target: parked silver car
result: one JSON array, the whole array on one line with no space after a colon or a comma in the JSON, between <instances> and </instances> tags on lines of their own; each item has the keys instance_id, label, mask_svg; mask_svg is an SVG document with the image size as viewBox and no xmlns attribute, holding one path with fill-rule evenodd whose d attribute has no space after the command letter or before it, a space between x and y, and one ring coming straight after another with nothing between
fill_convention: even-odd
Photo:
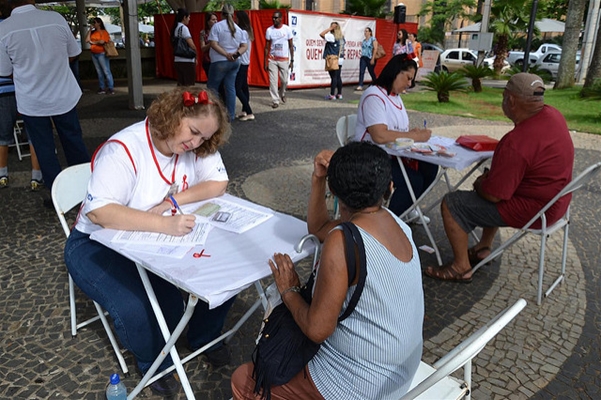
<instances>
[{"instance_id":1,"label":"parked silver car","mask_svg":"<svg viewBox=\"0 0 601 400\"><path fill-rule=\"evenodd\" d=\"M538 59L535 65L539 68L539 71L549 73L554 81L557 77L559 64L560 63L562 52L549 52L544 56ZM577 74L579 70L580 64L579 64L581 52L577 52L576 56L576 60L575 73Z\"/></svg>"},{"instance_id":2,"label":"parked silver car","mask_svg":"<svg viewBox=\"0 0 601 400\"><path fill-rule=\"evenodd\" d=\"M454 72L462 68L467 65L474 65L477 59L477 54L475 51L465 48L455 48L446 50L440 55L440 60L443 70L450 72ZM493 70L494 56L492 57L488 57L484 59L484 65ZM501 72L503 73L511 66L505 60L504 66Z\"/></svg>"}]
</instances>

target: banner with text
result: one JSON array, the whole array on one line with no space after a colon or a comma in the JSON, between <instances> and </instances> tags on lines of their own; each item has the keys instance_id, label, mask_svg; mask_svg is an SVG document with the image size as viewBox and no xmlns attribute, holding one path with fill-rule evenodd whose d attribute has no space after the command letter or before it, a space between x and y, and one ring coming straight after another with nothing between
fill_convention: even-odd
<instances>
[{"instance_id":1,"label":"banner with text","mask_svg":"<svg viewBox=\"0 0 601 400\"><path fill-rule=\"evenodd\" d=\"M364 31L366 27L371 28L375 36L376 21L372 19L354 17L332 16L306 13L294 11L289 11L289 25L293 31L295 56L294 68L290 72L289 87L296 87L308 85L321 85L330 83L330 75L325 69L325 62L323 55L326 40L321 38L319 34L330 26L331 22L338 22L341 28L346 41L345 48L345 55L341 71L342 83L358 82L359 74L359 66L361 54L361 42L364 38ZM365 82L370 82L369 72L365 71Z\"/></svg>"}]
</instances>

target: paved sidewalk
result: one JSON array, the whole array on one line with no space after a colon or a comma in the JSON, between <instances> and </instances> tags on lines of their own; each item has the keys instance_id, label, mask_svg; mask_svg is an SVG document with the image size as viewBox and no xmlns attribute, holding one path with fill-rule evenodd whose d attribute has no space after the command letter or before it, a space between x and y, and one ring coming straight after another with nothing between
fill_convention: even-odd
<instances>
[{"instance_id":1,"label":"paved sidewalk","mask_svg":"<svg viewBox=\"0 0 601 400\"><path fill-rule=\"evenodd\" d=\"M573 201L567 273L566 281L539 307L535 305L538 255L538 245L533 238L523 240L508 251L494 264L480 270L470 285L460 285L423 278L426 301L426 320L424 325L425 359L434 361L508 305L523 297L529 302L527 308L485 348L474 364L474 398L511 399L594 399L601 398L601 324L599 320L601 301L599 273L600 255L598 211L601 207L600 184L598 179L577 193ZM100 323L80 331L75 339L71 338L69 328L67 277L62 256L64 237L54 212L43 207L41 199L49 194L28 192L29 160L19 162L14 150L9 159L11 188L0 190L0 218L4 230L0 256L1 320L0 398L47 399L104 399L104 389L110 375L119 368ZM313 155L323 148L336 148L335 123L340 116L355 113L360 94L345 86L343 101L324 101L327 88L290 91L286 103L273 111L267 90L251 90L251 103L256 116L256 121L233 122L233 135L222 152L230 177L228 192L305 219ZM91 151L118 130L144 118L144 111L129 111L125 84L117 87L115 96L96 96L93 82L89 82L78 107L86 144ZM237 365L250 359L261 317L258 311L231 341L233 365L214 370L202 356L185 366L198 399L230 399L229 377ZM434 133L452 137L473 132L499 137L512 127L508 123L410 112L410 121L427 121ZM576 152L575 174L601 158L601 139L597 136L573 133ZM445 259L451 256L438 211L433 211L431 228ZM257 297L252 288L240 293L227 324L233 323ZM551 236L546 264L550 276L558 269L561 247L560 236ZM146 107L156 94L174 87L174 82L154 80L144 83ZM125 382L130 391L140 377L132 356L126 352L126 360L131 371ZM94 307L79 294L78 316L94 315ZM428 242L421 227L413 226L414 237L418 246ZM436 262L432 255L421 253L423 266ZM146 388L139 398L156 399ZM503 238L512 233L507 230L502 231ZM180 350L187 355L183 341Z\"/></svg>"}]
</instances>

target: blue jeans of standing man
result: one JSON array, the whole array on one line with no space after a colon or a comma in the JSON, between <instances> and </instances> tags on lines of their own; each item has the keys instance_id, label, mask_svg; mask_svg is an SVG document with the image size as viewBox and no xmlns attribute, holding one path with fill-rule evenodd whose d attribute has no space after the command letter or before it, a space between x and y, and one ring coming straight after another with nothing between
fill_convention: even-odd
<instances>
[{"instance_id":1,"label":"blue jeans of standing man","mask_svg":"<svg viewBox=\"0 0 601 400\"><path fill-rule=\"evenodd\" d=\"M148 370L164 346L165 342L134 262L99 243L90 239L88 235L74 229L67 240L64 252L65 262L72 278L79 288L107 311L113 320L116 332L122 345L133 353L140 369L144 373ZM199 301L189 324L188 341L191 349L198 349L220 335L227 313L236 298L232 298L217 308L209 310L207 302ZM173 331L184 312L184 301L178 288L165 280L149 272L148 276L170 331ZM165 370L173 362L168 356L158 370Z\"/></svg>"},{"instance_id":2,"label":"blue jeans of standing man","mask_svg":"<svg viewBox=\"0 0 601 400\"><path fill-rule=\"evenodd\" d=\"M376 60L372 66L371 61L371 59L363 55L360 59L359 82L358 86L363 86L364 81L365 69L367 68L372 80L372 84L376 79L375 68L375 66L377 62Z\"/></svg>"},{"instance_id":3,"label":"blue jeans of standing man","mask_svg":"<svg viewBox=\"0 0 601 400\"><path fill-rule=\"evenodd\" d=\"M112 74L110 68L110 62L108 57L106 57L105 53L91 53L92 57L92 60L98 76L100 89L105 90L107 89L111 91L114 89L114 82Z\"/></svg>"},{"instance_id":4,"label":"blue jeans of standing man","mask_svg":"<svg viewBox=\"0 0 601 400\"><path fill-rule=\"evenodd\" d=\"M32 116L22 115L26 131L30 140L34 147L42 172L45 186L50 189L56 176L61 172L61 167L55 149L55 145L53 133L53 122L57 131L67 162L69 166L89 162L90 158L88 151L83 141L82 132L77 113L76 108L73 109L62 115L38 117Z\"/></svg>"},{"instance_id":5,"label":"blue jeans of standing man","mask_svg":"<svg viewBox=\"0 0 601 400\"><path fill-rule=\"evenodd\" d=\"M236 96L236 92L235 88L236 76L240 66L240 60L236 60L232 62L228 61L219 61L211 63L207 87L216 94L218 93L220 84L223 83L225 91L225 99L222 99L229 113L230 121L235 120Z\"/></svg>"}]
</instances>

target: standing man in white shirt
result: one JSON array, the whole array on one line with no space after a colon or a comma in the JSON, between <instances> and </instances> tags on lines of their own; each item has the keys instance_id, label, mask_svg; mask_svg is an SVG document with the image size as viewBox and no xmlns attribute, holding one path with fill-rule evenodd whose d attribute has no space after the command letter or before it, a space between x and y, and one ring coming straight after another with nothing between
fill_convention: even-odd
<instances>
[{"instance_id":1,"label":"standing man in white shirt","mask_svg":"<svg viewBox=\"0 0 601 400\"><path fill-rule=\"evenodd\" d=\"M273 25L266 30L266 39L264 65L264 69L269 72L270 92L273 101L272 106L274 109L278 107L281 99L282 103L286 102L285 93L288 81L289 73L289 68L293 68L294 59L293 36L292 31L290 27L282 23L282 14L279 10L272 15ZM278 72L281 85L278 92Z\"/></svg>"},{"instance_id":2,"label":"standing man in white shirt","mask_svg":"<svg viewBox=\"0 0 601 400\"><path fill-rule=\"evenodd\" d=\"M82 138L82 132L76 110L76 106L82 93L68 63L82 52L64 17L55 12L38 10L34 7L34 0L7 0L8 5L13 7L12 14L0 26L0 76L13 76L18 110L24 121L27 133L36 151L41 168L45 185L49 190L61 168L55 149L53 130L53 123L57 130L68 164L73 165L91 161Z\"/></svg>"}]
</instances>

